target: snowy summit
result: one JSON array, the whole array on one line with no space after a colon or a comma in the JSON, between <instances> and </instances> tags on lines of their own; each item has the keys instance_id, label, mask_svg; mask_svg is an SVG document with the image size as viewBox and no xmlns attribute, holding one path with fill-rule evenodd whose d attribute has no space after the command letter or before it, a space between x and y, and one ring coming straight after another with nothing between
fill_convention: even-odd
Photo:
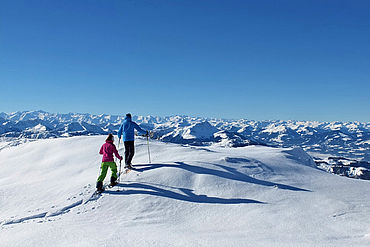
<instances>
[{"instance_id":1,"label":"snowy summit","mask_svg":"<svg viewBox=\"0 0 370 247\"><path fill-rule=\"evenodd\" d=\"M370 246L370 223L367 219L370 212L369 181L351 179L330 174L318 169L310 156L300 148L278 148L256 145L235 148L186 146L150 140L152 163L148 162L147 140L139 137L136 143L136 155L133 161L135 169L122 176L118 185L103 192L99 198L91 198L98 173L101 158L97 152L107 136L87 136L39 140L5 148L0 151L1 168L0 181L1 208L0 215L0 246L210 246ZM124 153L121 145L119 152Z\"/></svg>"}]
</instances>

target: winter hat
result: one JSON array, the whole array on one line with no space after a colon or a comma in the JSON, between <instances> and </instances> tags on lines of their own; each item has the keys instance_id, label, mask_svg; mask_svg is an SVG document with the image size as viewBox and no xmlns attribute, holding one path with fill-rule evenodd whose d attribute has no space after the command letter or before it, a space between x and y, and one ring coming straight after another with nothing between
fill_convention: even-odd
<instances>
[{"instance_id":1,"label":"winter hat","mask_svg":"<svg viewBox=\"0 0 370 247\"><path fill-rule=\"evenodd\" d=\"M113 141L113 137L114 139L113 134L109 133L108 138L107 136L106 141Z\"/></svg>"}]
</instances>

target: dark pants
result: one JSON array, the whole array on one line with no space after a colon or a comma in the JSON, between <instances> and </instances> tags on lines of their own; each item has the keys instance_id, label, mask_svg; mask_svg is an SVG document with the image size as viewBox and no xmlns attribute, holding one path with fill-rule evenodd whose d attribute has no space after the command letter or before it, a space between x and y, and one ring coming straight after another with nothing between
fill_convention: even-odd
<instances>
[{"instance_id":1,"label":"dark pants","mask_svg":"<svg viewBox=\"0 0 370 247\"><path fill-rule=\"evenodd\" d=\"M125 151L125 164L127 165L131 165L131 162L133 158L135 152L134 147L134 141L124 141Z\"/></svg>"}]
</instances>

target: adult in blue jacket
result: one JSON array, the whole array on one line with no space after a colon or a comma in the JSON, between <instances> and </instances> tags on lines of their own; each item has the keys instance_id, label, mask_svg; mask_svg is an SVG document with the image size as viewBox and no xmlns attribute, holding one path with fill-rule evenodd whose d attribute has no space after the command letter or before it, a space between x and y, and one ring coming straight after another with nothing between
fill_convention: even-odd
<instances>
[{"instance_id":1,"label":"adult in blue jacket","mask_svg":"<svg viewBox=\"0 0 370 247\"><path fill-rule=\"evenodd\" d=\"M148 135L148 131L146 131L140 128L136 123L132 121L131 113L127 113L125 117L123 122L118 131L118 137L120 141L121 135L123 140L125 148L125 168L133 168L131 162L133 158L135 152L134 149L134 134L135 134L134 130L136 129L139 133L144 135Z\"/></svg>"}]
</instances>

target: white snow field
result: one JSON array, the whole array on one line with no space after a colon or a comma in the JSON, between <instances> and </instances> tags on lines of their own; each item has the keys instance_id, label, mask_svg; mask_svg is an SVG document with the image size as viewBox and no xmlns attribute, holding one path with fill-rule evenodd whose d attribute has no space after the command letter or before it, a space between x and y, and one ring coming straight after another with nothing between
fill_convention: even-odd
<instances>
[{"instance_id":1,"label":"white snow field","mask_svg":"<svg viewBox=\"0 0 370 247\"><path fill-rule=\"evenodd\" d=\"M137 169L121 176L121 184L108 190L95 200L88 200L95 189L95 182L98 175L101 156L97 153L107 136L85 136L79 137L40 140L2 149L0 153L0 246L90 246L269 246L370 246L370 181L352 179L327 173L314 167L312 159L299 148L290 149L255 146L236 148L206 147L194 147L150 141L152 164L148 164L147 143L145 139L137 139L135 156L133 162ZM122 144L119 150L123 156ZM106 182L111 175L108 171Z\"/></svg>"}]
</instances>

